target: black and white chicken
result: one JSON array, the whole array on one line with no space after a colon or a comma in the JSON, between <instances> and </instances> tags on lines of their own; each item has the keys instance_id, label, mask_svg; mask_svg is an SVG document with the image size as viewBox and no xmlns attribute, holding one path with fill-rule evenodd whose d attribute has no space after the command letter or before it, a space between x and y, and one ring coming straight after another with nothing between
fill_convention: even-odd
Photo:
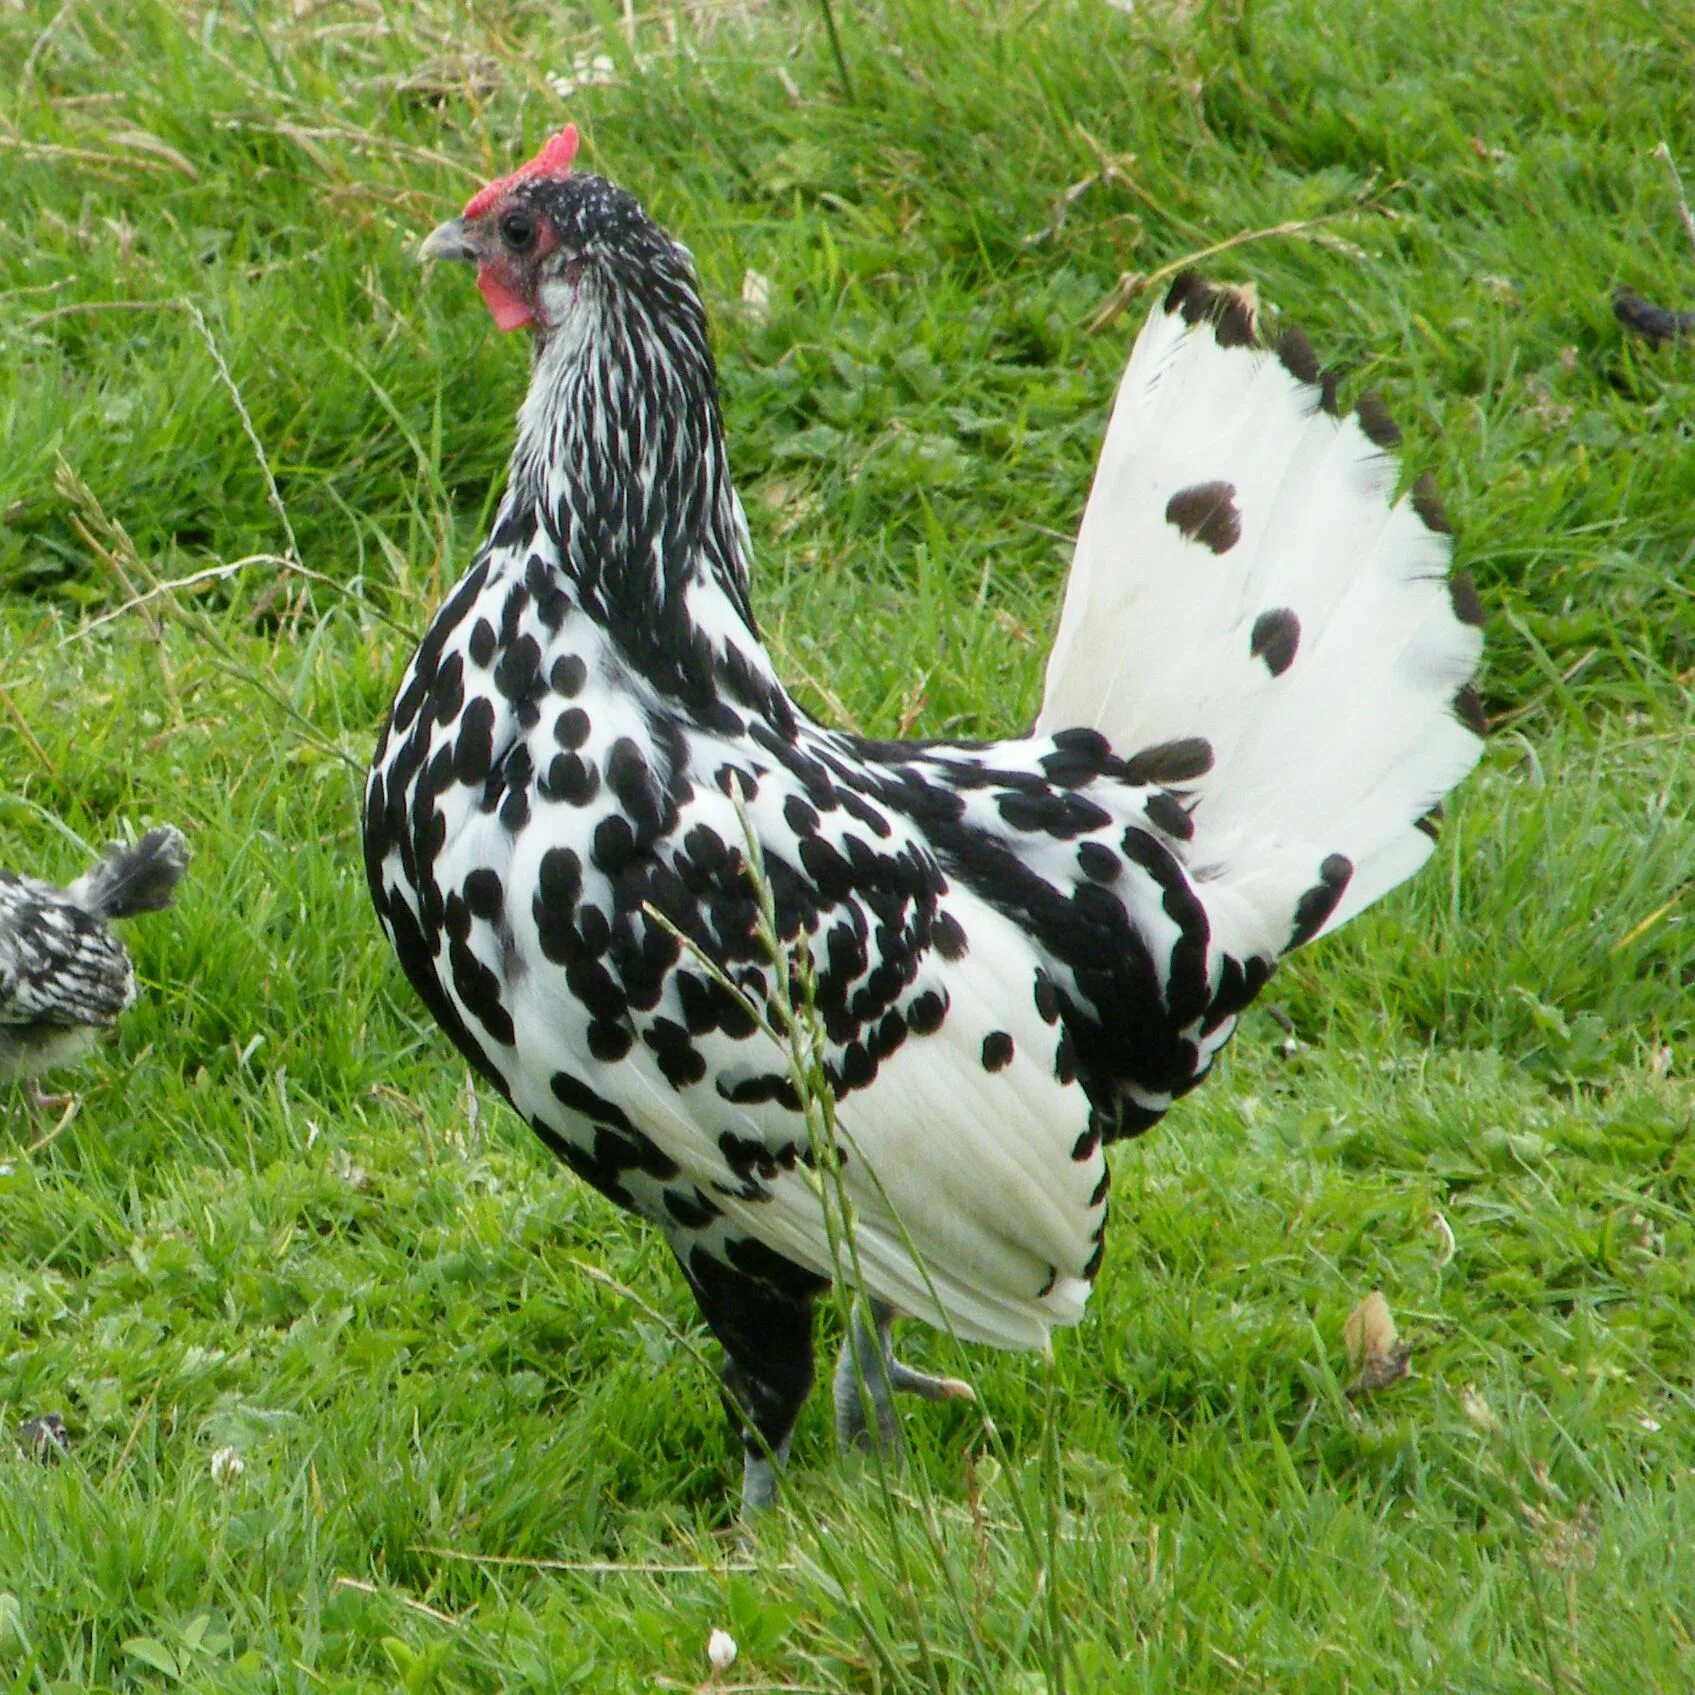
<instances>
[{"instance_id":1,"label":"black and white chicken","mask_svg":"<svg viewBox=\"0 0 1695 1695\"><path fill-rule=\"evenodd\" d=\"M811 1304L834 1270L819 1176L785 1055L749 1011L772 1001L737 797L758 843L780 934L812 955L865 1305L837 1366L837 1422L843 1440L894 1431L890 1391L963 1392L893 1361L889 1322L901 1312L996 1346L1035 1348L1080 1317L1103 1254L1110 1142L1144 1131L1202 1077L1282 955L1334 928L1405 879L1431 851L1434 806L1480 757L1480 612L1428 487L1396 500L1395 428L1373 401L1343 417L1305 339L1291 330L1263 348L1248 304L1183 275L1139 336L1120 386L1076 548L1039 717L1028 735L995 742L873 741L814 723L779 681L750 611L750 537L731 481L707 325L690 258L620 187L573 169L574 128L428 236L422 256L469 260L497 326L532 330L534 367L494 531L437 615L404 676L367 785L363 840L374 903L410 982L454 1042L576 1174L662 1231L726 1356L725 1390L745 1440L744 1506L767 1502L813 1374Z\"/></svg>"},{"instance_id":2,"label":"black and white chicken","mask_svg":"<svg viewBox=\"0 0 1695 1695\"><path fill-rule=\"evenodd\" d=\"M168 908L188 861L187 845L179 830L168 826L153 830L132 848L113 844L98 864L65 888L0 869L0 1077L27 1079L37 1103L47 1102L35 1080L41 1073L81 1058L103 1029L112 1026L136 998L136 982L127 949L108 927L109 921Z\"/></svg>"}]
</instances>

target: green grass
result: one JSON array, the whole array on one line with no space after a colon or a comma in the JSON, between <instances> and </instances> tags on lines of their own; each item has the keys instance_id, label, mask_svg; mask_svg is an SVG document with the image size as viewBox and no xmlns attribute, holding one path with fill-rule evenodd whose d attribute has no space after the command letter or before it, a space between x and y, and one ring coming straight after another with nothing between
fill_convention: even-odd
<instances>
[{"instance_id":1,"label":"green grass","mask_svg":"<svg viewBox=\"0 0 1695 1695\"><path fill-rule=\"evenodd\" d=\"M0 1423L62 1411L72 1455L44 1468L0 1445L0 1691L693 1689L715 1624L742 1645L725 1685L754 1690L1537 1691L1682 1690L1695 1681L1695 1114L1693 1009L1695 351L1627 340L1609 313L1615 285L1688 306L1695 278L1660 140L1695 180L1694 34L1678 12L1630 0L982 6L903 0L836 9L852 100L814 6L619 7L383 0L25 3L1 15L0 302L0 863L66 876L110 833L169 818L190 830L196 859L179 911L132 930L146 992L62 1128L0 1101ZM570 115L586 151L693 245L717 323L733 453L762 557L757 599L782 665L819 711L875 732L1008 732L1027 720L1109 391L1149 294L1118 282L1279 224L1206 262L1213 276L1252 280L1404 424L1409 468L1435 472L1491 612L1486 698L1502 729L1416 883L1282 974L1211 1083L1117 1161L1113 1245L1087 1321L1055 1358L971 1356L982 1408L920 1409L893 1511L871 1480L836 1476L822 1395L802 1420L788 1499L748 1556L725 1531L736 1474L689 1301L656 1242L551 1165L419 1016L368 914L354 833L357 778L409 644L488 516L526 369L460 276L424 276L409 257L418 234ZM1376 1286L1413 1347L1409 1379L1350 1396L1343 1320ZM546 80L599 53L611 75L563 101ZM107 619L151 584L233 569ZM739 305L748 270L770 279L768 316Z\"/></svg>"}]
</instances>

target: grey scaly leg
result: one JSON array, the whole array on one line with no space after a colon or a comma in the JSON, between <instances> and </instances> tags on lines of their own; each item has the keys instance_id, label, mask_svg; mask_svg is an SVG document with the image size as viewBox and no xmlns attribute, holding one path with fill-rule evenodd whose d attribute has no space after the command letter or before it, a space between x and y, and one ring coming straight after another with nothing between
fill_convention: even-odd
<instances>
[{"instance_id":1,"label":"grey scaly leg","mask_svg":"<svg viewBox=\"0 0 1695 1695\"><path fill-rule=\"evenodd\" d=\"M873 1441L887 1454L899 1452L899 1420L892 1400L895 1393L911 1393L928 1400L975 1399L971 1386L961 1380L919 1373L893 1358L890 1334L895 1313L884 1302L855 1300L848 1334L839 1355L832 1385L838 1443L843 1452L868 1448ZM867 1401L872 1423L867 1422Z\"/></svg>"},{"instance_id":2,"label":"grey scaly leg","mask_svg":"<svg viewBox=\"0 0 1695 1695\"><path fill-rule=\"evenodd\" d=\"M749 1445L744 1450L744 1474L741 1501L741 1518L744 1524L751 1522L776 1502L779 1492L780 1474L787 1461L790 1443L786 1437L769 1457Z\"/></svg>"}]
</instances>

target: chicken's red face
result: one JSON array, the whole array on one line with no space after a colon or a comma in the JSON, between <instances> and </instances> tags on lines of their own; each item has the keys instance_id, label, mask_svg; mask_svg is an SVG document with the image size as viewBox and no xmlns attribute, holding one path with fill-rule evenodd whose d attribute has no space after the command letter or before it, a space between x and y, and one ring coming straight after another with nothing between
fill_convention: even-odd
<instances>
[{"instance_id":1,"label":"chicken's red face","mask_svg":"<svg viewBox=\"0 0 1695 1695\"><path fill-rule=\"evenodd\" d=\"M419 257L470 259L477 264L477 283L498 329L508 332L526 326L552 328L544 297L545 284L566 273L571 257L560 253L564 244L558 223L550 210L550 192L567 182L578 144L578 131L570 124L546 144L537 156L512 174L488 184L468 202L461 216L438 227L423 243Z\"/></svg>"},{"instance_id":2,"label":"chicken's red face","mask_svg":"<svg viewBox=\"0 0 1695 1695\"><path fill-rule=\"evenodd\" d=\"M538 362L546 350L595 362L620 362L649 386L687 371L690 382L712 383L712 366L704 315L689 253L646 215L635 196L594 174L572 172L577 132L568 126L529 163L474 195L462 214L438 227L424 242L419 257L471 260L476 266L478 286L499 330L532 329Z\"/></svg>"}]
</instances>

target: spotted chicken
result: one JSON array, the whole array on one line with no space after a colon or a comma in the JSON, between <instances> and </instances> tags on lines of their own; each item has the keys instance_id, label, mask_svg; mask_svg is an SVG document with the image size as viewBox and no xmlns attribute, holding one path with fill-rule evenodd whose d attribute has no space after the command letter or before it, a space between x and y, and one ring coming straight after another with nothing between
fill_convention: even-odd
<instances>
[{"instance_id":1,"label":"spotted chicken","mask_svg":"<svg viewBox=\"0 0 1695 1695\"><path fill-rule=\"evenodd\" d=\"M427 238L424 258L467 260L498 327L531 331L534 367L493 532L441 607L405 673L367 783L363 842L374 903L409 981L456 1046L576 1174L662 1232L725 1355L725 1395L745 1445L744 1508L768 1502L813 1374L811 1305L835 1270L818 1167L785 1052L770 1034L773 975L748 868L753 833L782 941L810 952L863 1290L834 1384L840 1438L894 1437L893 1392L967 1393L893 1359L889 1325L903 1313L999 1348L1036 1348L1081 1317L1104 1251L1110 1143L1144 1132L1204 1076L1280 957L1331 930L1405 879L1431 851L1436 804L1480 756L1480 612L1426 484L1396 499L1395 428L1374 401L1343 417L1306 340L1293 330L1264 347L1246 301L1181 275L1140 334L1121 383L1079 535L1036 725L1006 741L877 741L815 723L779 679L750 609L751 542L731 477L707 323L690 257L622 188L574 169L570 127Z\"/></svg>"}]
</instances>

